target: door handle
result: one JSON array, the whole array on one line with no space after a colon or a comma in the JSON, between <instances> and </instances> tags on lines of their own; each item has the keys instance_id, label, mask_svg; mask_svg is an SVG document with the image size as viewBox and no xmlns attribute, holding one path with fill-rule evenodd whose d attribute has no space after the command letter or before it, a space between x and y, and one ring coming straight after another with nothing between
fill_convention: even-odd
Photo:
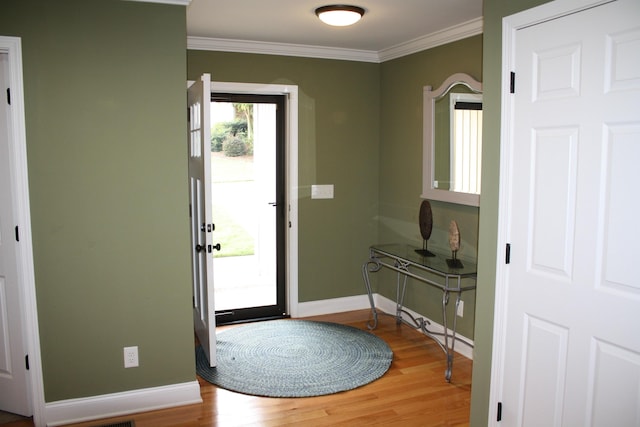
<instances>
[{"instance_id":1,"label":"door handle","mask_svg":"<svg viewBox=\"0 0 640 427\"><path fill-rule=\"evenodd\" d=\"M212 253L213 250L221 251L221 245L222 244L218 243L215 245L208 245L206 246L197 244L195 248L196 252L201 252L205 250L206 249L208 253Z\"/></svg>"},{"instance_id":2,"label":"door handle","mask_svg":"<svg viewBox=\"0 0 640 427\"><path fill-rule=\"evenodd\" d=\"M276 207L277 206L277 202L269 202L269 205Z\"/></svg>"}]
</instances>

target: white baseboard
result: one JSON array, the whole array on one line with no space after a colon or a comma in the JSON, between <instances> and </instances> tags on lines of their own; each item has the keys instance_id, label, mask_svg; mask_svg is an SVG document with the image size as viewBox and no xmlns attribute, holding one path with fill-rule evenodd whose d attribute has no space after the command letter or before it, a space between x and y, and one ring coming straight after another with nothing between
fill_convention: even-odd
<instances>
[{"instance_id":1,"label":"white baseboard","mask_svg":"<svg viewBox=\"0 0 640 427\"><path fill-rule=\"evenodd\" d=\"M45 418L47 426L56 426L118 416L185 405L201 403L200 388L196 380L191 382L129 391L118 393L46 403L45 408Z\"/></svg>"},{"instance_id":2,"label":"white baseboard","mask_svg":"<svg viewBox=\"0 0 640 427\"><path fill-rule=\"evenodd\" d=\"M354 310L369 309L370 307L369 301L366 295L355 296L299 303L298 306L298 317L303 317L337 313ZM457 339L455 344L454 351L470 359L473 359L473 341L459 334L456 334ZM390 299L376 293L374 299L377 309L389 314L394 314L396 309L396 303ZM435 332L440 333L444 331L444 327L440 324L425 316L405 308L406 311L416 318L425 318L430 322L429 329ZM443 343L443 337L435 336L439 341Z\"/></svg>"},{"instance_id":3,"label":"white baseboard","mask_svg":"<svg viewBox=\"0 0 640 427\"><path fill-rule=\"evenodd\" d=\"M368 297L365 295L346 297L298 303L298 310L297 317L305 317L337 313L370 308Z\"/></svg>"},{"instance_id":4,"label":"white baseboard","mask_svg":"<svg viewBox=\"0 0 640 427\"><path fill-rule=\"evenodd\" d=\"M185 405L201 403L200 388L197 381L191 382L104 395L53 402L45 404L45 415L46 425L52 427L56 426L124 415ZM370 308L368 297L364 295L298 303L298 317L304 317L336 313ZM460 340L456 340L455 351L468 358L473 359L473 341L458 334ZM394 301L378 294L374 294L374 299L377 309L387 313L395 313L396 306ZM442 332L445 327L420 314L407 309L409 313L416 318L423 317L431 322L429 328L436 332Z\"/></svg>"},{"instance_id":5,"label":"white baseboard","mask_svg":"<svg viewBox=\"0 0 640 427\"><path fill-rule=\"evenodd\" d=\"M456 333L456 340L455 342L454 351L468 358L473 360L473 341L468 338ZM379 294L374 294L374 299L377 309L389 314L395 315L396 310L396 302ZM444 327L440 324L425 316L406 308L403 309L411 314L414 318L418 318L422 317L430 322L428 329L434 332L441 333L444 331ZM434 337L444 344L444 339L439 336Z\"/></svg>"}]
</instances>

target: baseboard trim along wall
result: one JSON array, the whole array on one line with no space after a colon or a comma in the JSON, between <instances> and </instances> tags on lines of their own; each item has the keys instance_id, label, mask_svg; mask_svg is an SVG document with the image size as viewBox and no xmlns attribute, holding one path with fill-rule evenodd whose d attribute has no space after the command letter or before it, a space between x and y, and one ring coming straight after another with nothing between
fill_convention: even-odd
<instances>
[{"instance_id":1,"label":"baseboard trim along wall","mask_svg":"<svg viewBox=\"0 0 640 427\"><path fill-rule=\"evenodd\" d=\"M45 415L46 425L52 427L104 418L120 416L135 413L193 404L202 403L198 381L184 383L129 391L118 393L46 403L44 411ZM370 308L368 297L364 295L308 302L298 303L298 317L304 317L336 313ZM473 359L473 341L458 334L454 351L468 358ZM385 313L394 313L396 306L394 301L378 294L374 294L374 301L378 309ZM407 309L410 314L416 318L423 317L431 322L429 328L435 332L442 332L444 329L442 325L418 313Z\"/></svg>"},{"instance_id":2,"label":"baseboard trim along wall","mask_svg":"<svg viewBox=\"0 0 640 427\"><path fill-rule=\"evenodd\" d=\"M473 346L474 344L472 340L458 333L457 332L454 351L468 358L473 360ZM374 299L377 309L381 310L386 313L395 313L396 307L396 302L376 293ZM428 329L437 333L442 333L444 330L444 326L433 320L421 314L406 308L403 308L415 318L417 319L422 317L430 322ZM440 336L435 337L442 343L444 343L444 338ZM448 333L451 333L450 328Z\"/></svg>"},{"instance_id":3,"label":"baseboard trim along wall","mask_svg":"<svg viewBox=\"0 0 640 427\"><path fill-rule=\"evenodd\" d=\"M298 302L298 317L305 317L359 310L370 308L368 297L365 295L360 295L356 296L346 297L306 302Z\"/></svg>"},{"instance_id":4,"label":"baseboard trim along wall","mask_svg":"<svg viewBox=\"0 0 640 427\"><path fill-rule=\"evenodd\" d=\"M307 302L298 303L298 317L304 317L336 313L355 310L370 309L368 297L365 295L347 297ZM457 333L454 351L470 359L473 359L473 341ZM396 307L396 303L392 300L376 293L374 293L374 301L377 309L387 313L395 313ZM424 318L430 322L429 329L440 334L444 331L444 327L437 322L421 314L405 308L414 318ZM436 336L439 341L443 343L444 341L442 337Z\"/></svg>"},{"instance_id":5,"label":"baseboard trim along wall","mask_svg":"<svg viewBox=\"0 0 640 427\"><path fill-rule=\"evenodd\" d=\"M58 426L66 424L83 422L103 418L115 417L129 414L192 404L202 403L198 381L190 382L123 392L111 394L53 402L45 404L45 418L47 426Z\"/></svg>"}]
</instances>

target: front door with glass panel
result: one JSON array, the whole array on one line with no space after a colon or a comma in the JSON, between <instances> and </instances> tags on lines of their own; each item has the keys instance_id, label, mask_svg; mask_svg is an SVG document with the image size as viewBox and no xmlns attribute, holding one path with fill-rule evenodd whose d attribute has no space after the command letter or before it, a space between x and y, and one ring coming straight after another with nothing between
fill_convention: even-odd
<instances>
[{"instance_id":1,"label":"front door with glass panel","mask_svg":"<svg viewBox=\"0 0 640 427\"><path fill-rule=\"evenodd\" d=\"M214 306L213 279L213 264L211 254L213 252L212 233L214 226L211 222L211 170L209 152L208 148L210 139L210 117L208 97L210 90L210 74L203 74L200 79L188 88L188 114L189 124L188 131L189 206L192 250L191 248L193 290L194 326L199 342L208 358L211 367L216 366L216 343Z\"/></svg>"},{"instance_id":2,"label":"front door with glass panel","mask_svg":"<svg viewBox=\"0 0 640 427\"><path fill-rule=\"evenodd\" d=\"M281 95L262 95L211 93L211 145L213 220L216 225L216 241L221 243L221 250L214 254L215 311L218 323L227 323L281 317L286 314L285 295L285 256L284 139L284 114L285 98Z\"/></svg>"}]
</instances>

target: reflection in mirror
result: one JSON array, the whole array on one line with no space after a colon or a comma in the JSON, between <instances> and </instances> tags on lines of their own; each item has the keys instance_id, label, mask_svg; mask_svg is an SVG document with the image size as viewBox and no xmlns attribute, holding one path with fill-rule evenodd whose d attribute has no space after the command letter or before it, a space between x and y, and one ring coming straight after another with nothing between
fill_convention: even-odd
<instances>
[{"instance_id":1,"label":"reflection in mirror","mask_svg":"<svg viewBox=\"0 0 640 427\"><path fill-rule=\"evenodd\" d=\"M453 75L434 91L428 85L424 89L424 127L423 160L423 198L476 206L479 206L482 141L482 103L481 84L466 74L459 73Z\"/></svg>"},{"instance_id":2,"label":"reflection in mirror","mask_svg":"<svg viewBox=\"0 0 640 427\"><path fill-rule=\"evenodd\" d=\"M480 166L482 143L482 95L474 94L465 86L458 83L446 95L435 102L435 111L434 170L433 188L476 194L480 194Z\"/></svg>"}]
</instances>

